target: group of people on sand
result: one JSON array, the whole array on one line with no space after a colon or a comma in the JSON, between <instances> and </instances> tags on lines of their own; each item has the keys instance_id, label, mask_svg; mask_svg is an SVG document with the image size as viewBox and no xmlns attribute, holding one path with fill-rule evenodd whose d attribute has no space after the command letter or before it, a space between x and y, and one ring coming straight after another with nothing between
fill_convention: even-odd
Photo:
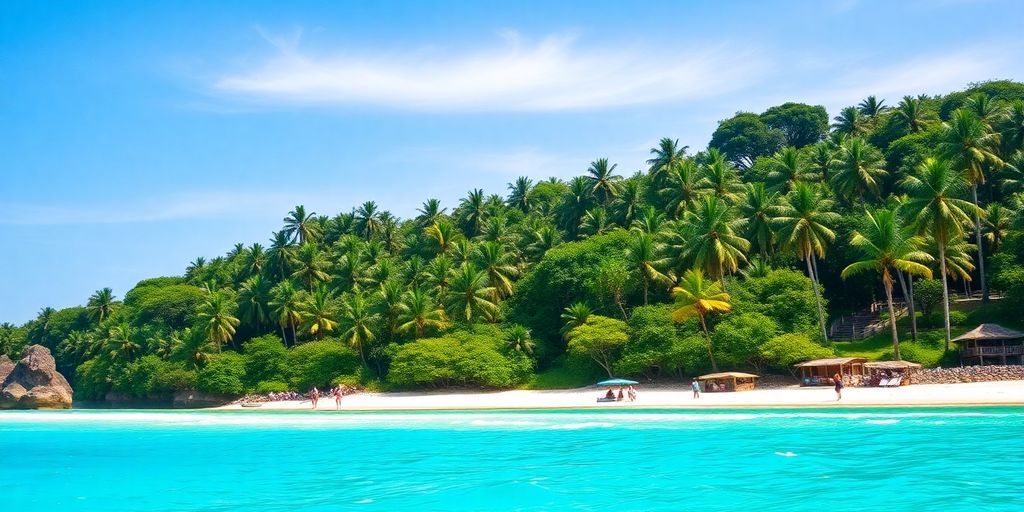
<instances>
[{"instance_id":1,"label":"group of people on sand","mask_svg":"<svg viewBox=\"0 0 1024 512\"><path fill-rule=\"evenodd\" d=\"M329 391L328 394L334 397L336 406L336 410L340 409L341 404L344 394L344 390L341 385L339 385ZM312 409L317 409L319 399L321 398L321 391L315 386L310 390L309 395L312 405Z\"/></svg>"},{"instance_id":2,"label":"group of people on sand","mask_svg":"<svg viewBox=\"0 0 1024 512\"><path fill-rule=\"evenodd\" d=\"M619 386L617 395L611 387L609 387L604 397L607 400L623 401L627 399L631 402L636 400L636 392L633 386L629 385L628 387Z\"/></svg>"}]
</instances>

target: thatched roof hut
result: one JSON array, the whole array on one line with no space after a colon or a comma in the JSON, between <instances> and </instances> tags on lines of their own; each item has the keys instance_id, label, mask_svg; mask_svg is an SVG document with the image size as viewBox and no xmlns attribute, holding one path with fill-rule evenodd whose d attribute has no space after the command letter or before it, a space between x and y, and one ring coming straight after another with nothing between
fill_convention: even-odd
<instances>
[{"instance_id":1,"label":"thatched roof hut","mask_svg":"<svg viewBox=\"0 0 1024 512\"><path fill-rule=\"evenodd\" d=\"M833 375L839 374L845 380L852 380L853 376L863 375L863 365L867 359L856 357L849 357L845 358L834 358L813 360L793 365L801 370L801 385L834 385Z\"/></svg>"},{"instance_id":2,"label":"thatched roof hut","mask_svg":"<svg viewBox=\"0 0 1024 512\"><path fill-rule=\"evenodd\" d=\"M961 362L967 361L981 365L990 364L1024 364L1024 333L1003 327L997 324L982 324L974 329L952 340L959 345Z\"/></svg>"},{"instance_id":3,"label":"thatched roof hut","mask_svg":"<svg viewBox=\"0 0 1024 512\"><path fill-rule=\"evenodd\" d=\"M885 381L894 380L899 376L898 384L892 385L907 385L912 383L912 371L922 368L922 365L913 362L900 360L902 361L878 361L868 362L863 365L868 376L868 385L888 385Z\"/></svg>"},{"instance_id":4,"label":"thatched roof hut","mask_svg":"<svg viewBox=\"0 0 1024 512\"><path fill-rule=\"evenodd\" d=\"M739 372L719 372L710 374L703 375L697 378L698 381L704 384L704 391L744 391L753 390L756 385L756 380L760 377L757 375Z\"/></svg>"}]
</instances>

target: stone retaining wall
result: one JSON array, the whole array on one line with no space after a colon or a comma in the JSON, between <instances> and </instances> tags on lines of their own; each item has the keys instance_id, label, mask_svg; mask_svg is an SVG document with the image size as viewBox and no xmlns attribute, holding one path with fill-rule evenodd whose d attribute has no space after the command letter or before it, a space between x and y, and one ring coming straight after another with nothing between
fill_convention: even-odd
<instances>
[{"instance_id":1,"label":"stone retaining wall","mask_svg":"<svg viewBox=\"0 0 1024 512\"><path fill-rule=\"evenodd\" d=\"M918 384L940 384L997 381L1012 380L1024 380L1024 366L1017 365L999 366L975 366L948 368L936 368L919 370L913 373L913 383Z\"/></svg>"}]
</instances>

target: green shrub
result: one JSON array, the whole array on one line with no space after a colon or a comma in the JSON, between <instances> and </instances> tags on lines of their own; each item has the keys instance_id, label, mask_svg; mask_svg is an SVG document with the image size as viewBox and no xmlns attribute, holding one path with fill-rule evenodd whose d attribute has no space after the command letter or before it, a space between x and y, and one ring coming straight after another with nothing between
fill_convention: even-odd
<instances>
[{"instance_id":1,"label":"green shrub","mask_svg":"<svg viewBox=\"0 0 1024 512\"><path fill-rule=\"evenodd\" d=\"M389 382L400 387L423 385L446 387L454 384L473 385L498 388L510 387L527 380L531 374L532 364L528 357L518 352L501 353L497 340L491 337L466 333L455 333L447 337L423 339L396 347L388 376Z\"/></svg>"},{"instance_id":2,"label":"green shrub","mask_svg":"<svg viewBox=\"0 0 1024 512\"><path fill-rule=\"evenodd\" d=\"M245 376L245 361L241 355L231 352L226 352L211 357L209 363L199 371L196 382L196 389L202 392L215 394L234 395L242 394L244 387L243 380Z\"/></svg>"},{"instance_id":3,"label":"green shrub","mask_svg":"<svg viewBox=\"0 0 1024 512\"><path fill-rule=\"evenodd\" d=\"M280 381L264 381L258 383L255 387L254 391L260 394L264 394L274 392L281 392L290 391L290 387L287 383Z\"/></svg>"},{"instance_id":4,"label":"green shrub","mask_svg":"<svg viewBox=\"0 0 1024 512\"><path fill-rule=\"evenodd\" d=\"M944 332L940 330L941 331L928 331L919 333L918 342L922 346L930 348L937 348L944 345Z\"/></svg>"},{"instance_id":5,"label":"green shrub","mask_svg":"<svg viewBox=\"0 0 1024 512\"><path fill-rule=\"evenodd\" d=\"M163 361L153 355L147 355L129 363L122 369L113 375L113 390L126 393L135 398L143 398L153 393L156 375Z\"/></svg>"},{"instance_id":6,"label":"green shrub","mask_svg":"<svg viewBox=\"0 0 1024 512\"><path fill-rule=\"evenodd\" d=\"M805 334L793 333L789 333L776 336L767 341L761 348L761 355L766 364L777 369L782 369L792 372L794 364L808 360L831 357L835 354L832 348L821 346Z\"/></svg>"},{"instance_id":7,"label":"green shrub","mask_svg":"<svg viewBox=\"0 0 1024 512\"><path fill-rule=\"evenodd\" d=\"M751 366L760 371L766 363L762 355L762 346L779 333L779 328L775 321L760 313L740 313L728 315L715 327L712 337L716 354L716 362L721 366Z\"/></svg>"},{"instance_id":8,"label":"green shrub","mask_svg":"<svg viewBox=\"0 0 1024 512\"><path fill-rule=\"evenodd\" d=\"M950 326L962 326L967 322L968 316L967 314L961 311L950 311ZM934 327L944 327L944 315L941 310L934 312L928 316L928 325Z\"/></svg>"},{"instance_id":9,"label":"green shrub","mask_svg":"<svg viewBox=\"0 0 1024 512\"><path fill-rule=\"evenodd\" d=\"M356 374L361 364L360 355L337 339L326 339L307 343L295 347L288 352L287 362L288 382L293 389L300 390L306 390L315 386L323 387L327 386L337 377Z\"/></svg>"},{"instance_id":10,"label":"green shrub","mask_svg":"<svg viewBox=\"0 0 1024 512\"><path fill-rule=\"evenodd\" d=\"M103 399L105 395L110 388L110 383L107 378L111 371L111 367L109 363L104 360L99 358L95 358L87 361L77 367L75 376L74 387L75 398L89 400L98 400Z\"/></svg>"},{"instance_id":11,"label":"green shrub","mask_svg":"<svg viewBox=\"0 0 1024 512\"><path fill-rule=\"evenodd\" d=\"M180 363L169 363L161 366L155 377L154 384L154 390L170 392L196 390L197 372L189 369Z\"/></svg>"},{"instance_id":12,"label":"green shrub","mask_svg":"<svg viewBox=\"0 0 1024 512\"><path fill-rule=\"evenodd\" d=\"M272 334L252 339L245 343L243 347L243 356L245 363L245 384L250 388L255 387L258 383L266 381L277 381L282 382L287 380L287 364L288 352L279 336Z\"/></svg>"}]
</instances>

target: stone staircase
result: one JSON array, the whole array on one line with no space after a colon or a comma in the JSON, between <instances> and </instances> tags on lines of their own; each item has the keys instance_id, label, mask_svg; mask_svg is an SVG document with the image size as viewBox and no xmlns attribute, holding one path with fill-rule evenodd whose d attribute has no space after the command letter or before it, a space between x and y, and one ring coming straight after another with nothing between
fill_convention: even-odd
<instances>
[{"instance_id":1,"label":"stone staircase","mask_svg":"<svg viewBox=\"0 0 1024 512\"><path fill-rule=\"evenodd\" d=\"M843 316L833 321L830 327L829 339L833 341L847 341L864 339L886 329L889 324L882 319L880 313L888 309L885 302L876 302L867 308L856 312L850 315ZM894 301L894 307L897 318L906 314L907 312L905 303L901 301Z\"/></svg>"}]
</instances>

